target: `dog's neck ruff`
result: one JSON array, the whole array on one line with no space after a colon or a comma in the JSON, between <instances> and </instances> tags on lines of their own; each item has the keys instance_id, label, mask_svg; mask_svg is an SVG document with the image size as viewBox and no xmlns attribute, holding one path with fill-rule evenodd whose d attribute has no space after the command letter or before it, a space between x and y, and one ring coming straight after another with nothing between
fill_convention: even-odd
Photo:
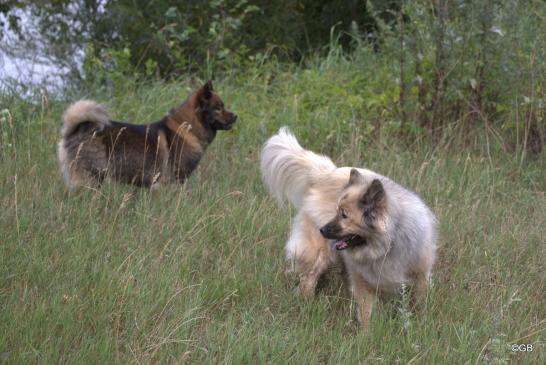
<instances>
[{"instance_id":1,"label":"dog's neck ruff","mask_svg":"<svg viewBox=\"0 0 546 365\"><path fill-rule=\"evenodd\" d=\"M169 115L167 122L167 127L177 136L182 139L195 139L202 147L206 148L214 139L216 132L205 127L196 125L197 124L179 117L175 115Z\"/></svg>"}]
</instances>

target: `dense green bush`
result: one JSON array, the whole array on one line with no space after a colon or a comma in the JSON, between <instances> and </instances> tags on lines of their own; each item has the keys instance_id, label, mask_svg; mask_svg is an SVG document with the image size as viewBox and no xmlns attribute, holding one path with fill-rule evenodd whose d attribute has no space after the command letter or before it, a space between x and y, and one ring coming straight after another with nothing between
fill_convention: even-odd
<instances>
[{"instance_id":1,"label":"dense green bush","mask_svg":"<svg viewBox=\"0 0 546 365\"><path fill-rule=\"evenodd\" d=\"M84 47L83 65L69 83L80 88L116 93L132 87L136 80L185 77L190 74L200 78L223 78L233 73L245 79L257 73L270 73L271 83L279 76L277 71L300 67L318 70L333 70L331 76L319 77L323 93L306 92L301 104L309 112L334 105L349 108L359 118L365 117L372 121L373 129L401 135L411 142L423 136L441 137L436 131L456 128L467 139L471 131L482 128L486 144L495 139L506 145L540 154L546 137L545 92L546 68L546 11L542 1L490 0L458 1L453 0L415 1L367 1L339 0L333 1L285 0L273 2L258 0L217 0L205 2L127 1L40 1L30 3L8 1L0 11L8 16L11 26L25 38L14 10L25 8L37 17L36 25L49 45L50 56L67 63L74 59L74 46ZM349 73L338 72L343 66Z\"/></svg>"}]
</instances>

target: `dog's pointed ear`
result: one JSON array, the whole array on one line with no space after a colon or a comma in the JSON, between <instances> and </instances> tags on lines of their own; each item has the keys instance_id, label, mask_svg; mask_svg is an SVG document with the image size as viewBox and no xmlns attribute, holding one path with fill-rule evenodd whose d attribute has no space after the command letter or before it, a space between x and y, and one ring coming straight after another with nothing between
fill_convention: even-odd
<instances>
[{"instance_id":1,"label":"dog's pointed ear","mask_svg":"<svg viewBox=\"0 0 546 365\"><path fill-rule=\"evenodd\" d=\"M350 172L350 176L349 180L348 185L349 186L356 184L363 184L364 182L364 178L360 172L357 169L353 168Z\"/></svg>"},{"instance_id":2,"label":"dog's pointed ear","mask_svg":"<svg viewBox=\"0 0 546 365\"><path fill-rule=\"evenodd\" d=\"M362 196L360 200L360 203L365 206L369 207L373 209L383 206L385 201L386 196L383 184L381 182L379 179L374 179L366 191Z\"/></svg>"},{"instance_id":3,"label":"dog's pointed ear","mask_svg":"<svg viewBox=\"0 0 546 365\"><path fill-rule=\"evenodd\" d=\"M213 90L213 85L211 80L208 80L203 87L203 98L208 100L209 99L211 98Z\"/></svg>"},{"instance_id":4,"label":"dog's pointed ear","mask_svg":"<svg viewBox=\"0 0 546 365\"><path fill-rule=\"evenodd\" d=\"M213 87L212 80L208 80L202 87L197 90L196 95L196 99L199 105L201 106L208 105L212 97Z\"/></svg>"}]
</instances>

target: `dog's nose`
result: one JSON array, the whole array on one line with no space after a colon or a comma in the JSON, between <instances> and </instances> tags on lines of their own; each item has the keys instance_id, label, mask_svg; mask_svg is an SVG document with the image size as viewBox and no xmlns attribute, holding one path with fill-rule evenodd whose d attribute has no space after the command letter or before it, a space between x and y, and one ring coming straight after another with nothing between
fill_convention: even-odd
<instances>
[{"instance_id":1,"label":"dog's nose","mask_svg":"<svg viewBox=\"0 0 546 365\"><path fill-rule=\"evenodd\" d=\"M325 227L321 227L323 228L319 228L321 229L319 230L322 235L325 236L327 233L327 229Z\"/></svg>"}]
</instances>

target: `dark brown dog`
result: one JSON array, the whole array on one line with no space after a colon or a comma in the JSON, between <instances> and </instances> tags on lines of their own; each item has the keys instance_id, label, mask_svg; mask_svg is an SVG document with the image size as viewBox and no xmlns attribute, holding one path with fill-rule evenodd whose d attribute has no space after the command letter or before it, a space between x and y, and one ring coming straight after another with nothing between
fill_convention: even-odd
<instances>
[{"instance_id":1,"label":"dark brown dog","mask_svg":"<svg viewBox=\"0 0 546 365\"><path fill-rule=\"evenodd\" d=\"M62 137L58 145L58 156L66 184L71 188L79 186L100 184L106 178L135 185L157 189L161 184L171 182L183 183L194 170L218 131L231 129L237 117L234 113L227 111L220 97L213 92L212 82L208 81L205 85L189 96L183 104L171 110L161 121L146 125L138 125L111 121L102 105L90 100L81 100L71 105L63 115Z\"/></svg>"}]
</instances>

